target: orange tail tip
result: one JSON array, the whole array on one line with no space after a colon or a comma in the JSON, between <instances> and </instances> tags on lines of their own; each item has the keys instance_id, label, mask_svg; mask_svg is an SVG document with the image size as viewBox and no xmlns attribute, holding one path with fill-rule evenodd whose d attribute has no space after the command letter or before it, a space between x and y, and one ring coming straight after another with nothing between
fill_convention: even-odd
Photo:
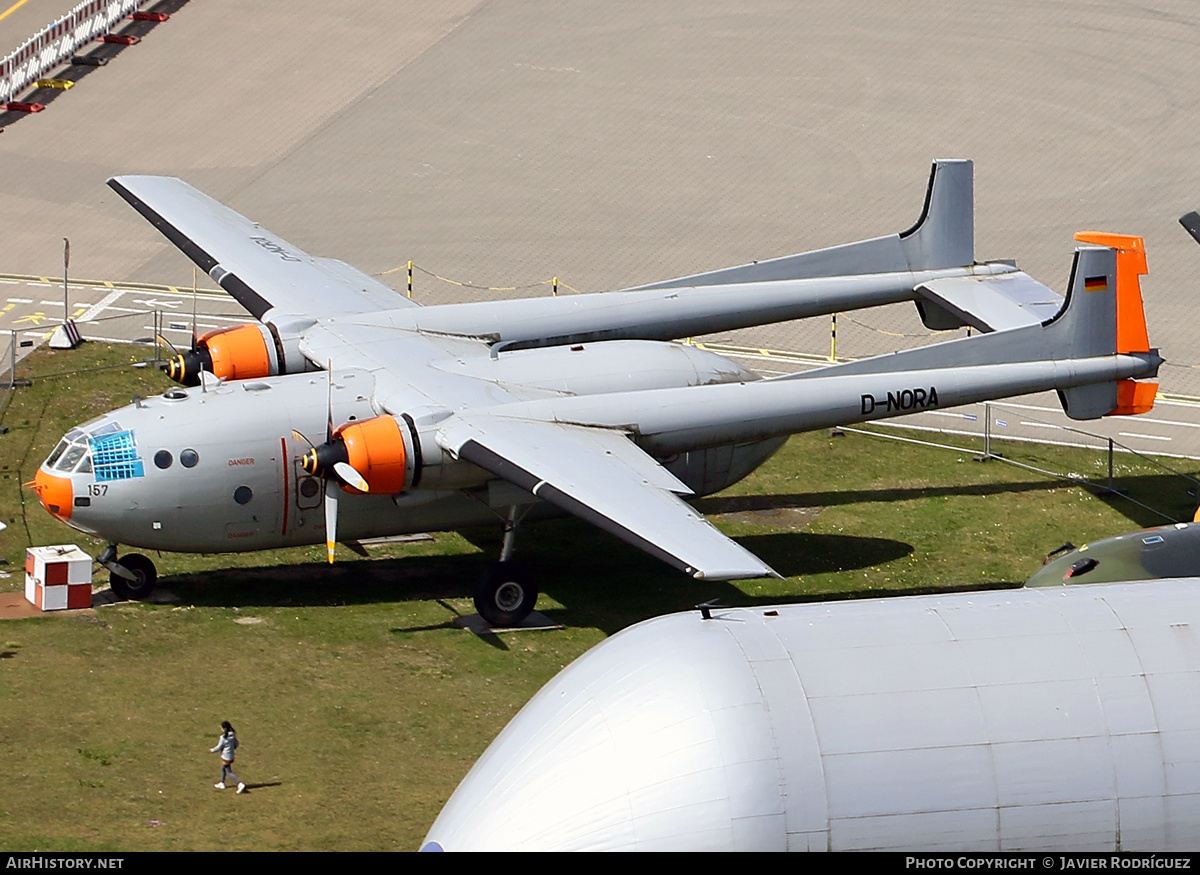
<instances>
[{"instance_id":1,"label":"orange tail tip","mask_svg":"<svg viewBox=\"0 0 1200 875\"><path fill-rule=\"evenodd\" d=\"M1148 273L1144 241L1142 237L1101 232L1078 232L1075 236L1076 241L1109 247L1117 251L1117 281L1116 314L1117 328L1116 353L1150 352L1139 277Z\"/></svg>"},{"instance_id":2,"label":"orange tail tip","mask_svg":"<svg viewBox=\"0 0 1200 875\"><path fill-rule=\"evenodd\" d=\"M1152 409L1159 386L1158 382L1138 382L1126 379L1119 381L1117 385L1118 395L1118 405L1107 415L1136 415L1148 412Z\"/></svg>"}]
</instances>

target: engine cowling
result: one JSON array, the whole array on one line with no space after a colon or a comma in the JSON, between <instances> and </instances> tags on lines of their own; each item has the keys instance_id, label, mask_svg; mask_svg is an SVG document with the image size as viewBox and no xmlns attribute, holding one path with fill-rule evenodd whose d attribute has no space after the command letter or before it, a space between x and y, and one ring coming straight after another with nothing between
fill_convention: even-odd
<instances>
[{"instance_id":1,"label":"engine cowling","mask_svg":"<svg viewBox=\"0 0 1200 875\"><path fill-rule=\"evenodd\" d=\"M344 424L335 430L329 440L319 446L311 448L302 458L302 467L313 476L327 476L337 462L347 463L366 481L371 494L395 495L405 491L412 479L413 461L400 424L391 416L384 415L364 421ZM350 486L342 485L345 491L355 493L360 491Z\"/></svg>"},{"instance_id":2,"label":"engine cowling","mask_svg":"<svg viewBox=\"0 0 1200 875\"><path fill-rule=\"evenodd\" d=\"M193 348L174 357L168 364L168 377L187 386L199 385L201 371L207 371L224 380L252 379L311 370L313 366L299 351L300 330L311 324L310 320L297 326L286 326L281 330L271 323L249 323L209 332L198 339Z\"/></svg>"}]
</instances>

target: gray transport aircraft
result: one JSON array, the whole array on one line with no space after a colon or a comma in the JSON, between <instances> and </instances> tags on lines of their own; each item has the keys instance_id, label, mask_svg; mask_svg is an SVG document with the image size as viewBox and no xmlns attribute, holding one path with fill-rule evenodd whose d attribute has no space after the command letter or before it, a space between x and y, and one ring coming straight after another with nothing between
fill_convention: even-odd
<instances>
[{"instance_id":1,"label":"gray transport aircraft","mask_svg":"<svg viewBox=\"0 0 1200 875\"><path fill-rule=\"evenodd\" d=\"M574 514L698 579L732 580L777 574L715 527L682 500L723 490L763 464L792 433L1045 390L1057 389L1068 417L1084 419L1149 410L1157 384L1134 381L1155 376L1162 360L1148 344L1137 276L1147 271L1140 237L1081 234L1065 300L1008 262L974 262L972 162L935 161L922 216L907 232L614 292L422 307L341 261L310 256L176 178L127 176L108 184L247 309L257 322L208 334L171 363L171 375L184 385L72 428L42 465L33 484L47 510L76 529L110 543L100 557L121 597L144 598L155 585L155 566L142 554L117 555L118 544L174 552L233 552L325 542L332 562L335 542L493 524L505 527L501 557L475 589L476 608L494 626L518 624L535 606L537 587L511 560L517 523L550 512ZM913 301L933 329L973 325L981 335L764 380L734 362L672 339L897 302Z\"/></svg>"}]
</instances>

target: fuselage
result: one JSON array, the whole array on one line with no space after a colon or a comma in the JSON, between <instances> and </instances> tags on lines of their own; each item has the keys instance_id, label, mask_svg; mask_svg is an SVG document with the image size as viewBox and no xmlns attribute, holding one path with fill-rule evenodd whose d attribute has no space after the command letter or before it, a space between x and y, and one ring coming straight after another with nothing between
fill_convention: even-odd
<instances>
[{"instance_id":1,"label":"fuselage","mask_svg":"<svg viewBox=\"0 0 1200 875\"><path fill-rule=\"evenodd\" d=\"M86 534L138 548L186 552L236 552L319 543L325 539L324 490L343 487L305 471L300 460L311 444L324 441L329 424L343 426L384 416L371 371L335 368L331 374L316 372L227 382L209 387L174 388L109 413L69 431L41 467L34 481L41 503L58 518ZM723 358L693 347L653 342L617 341L498 354L495 358L436 362L448 392L459 379L478 393L481 384L495 405L583 394L598 394L754 380L754 374ZM438 422L456 409L415 390L406 407L414 414L397 416L409 463L403 490L389 494L342 493L338 537L347 540L493 524L507 507L537 500L469 463L452 458L434 440ZM783 437L687 450L659 460L699 496L723 489L750 473L782 444Z\"/></svg>"}]
</instances>

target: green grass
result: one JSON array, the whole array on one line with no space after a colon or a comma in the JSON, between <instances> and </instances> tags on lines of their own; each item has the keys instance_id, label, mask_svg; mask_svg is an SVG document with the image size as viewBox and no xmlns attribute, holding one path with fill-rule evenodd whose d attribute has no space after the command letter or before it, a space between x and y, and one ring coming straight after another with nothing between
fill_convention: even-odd
<instances>
[{"instance_id":1,"label":"green grass","mask_svg":"<svg viewBox=\"0 0 1200 875\"><path fill-rule=\"evenodd\" d=\"M448 795L502 726L547 679L593 644L636 621L714 598L741 604L1011 585L1031 574L1043 554L1068 539L1077 543L1159 521L1124 499L1101 500L1079 485L957 453L856 434L833 438L823 432L795 438L764 468L726 494L701 500L700 508L788 579L698 584L581 522L560 519L523 530L519 556L540 571L544 590L539 607L567 625L561 631L476 637L451 625L455 613L470 613L473 580L498 553L499 531L437 535L433 541L372 550L374 558L324 566L320 548L238 555L157 557L161 586L178 600L172 604L125 604L64 616L0 622L0 737L9 756L0 776L0 847L9 850L371 850L416 848ZM25 545L70 542L97 547L52 519L20 485L72 424L166 385L157 371L124 368L35 381L15 394L2 418L9 431L0 438L0 517L11 523L1 542L11 575L0 587L18 591ZM1178 518L1190 518L1194 505L1187 483L1121 456L1121 486ZM218 759L209 753L224 718L234 722L242 741L236 770L253 788L246 797L214 791ZM1087 452L1018 444L1003 450L1039 466L1100 477L1106 460ZM89 345L70 353L39 353L24 368L36 374L128 361L131 349Z\"/></svg>"}]
</instances>

